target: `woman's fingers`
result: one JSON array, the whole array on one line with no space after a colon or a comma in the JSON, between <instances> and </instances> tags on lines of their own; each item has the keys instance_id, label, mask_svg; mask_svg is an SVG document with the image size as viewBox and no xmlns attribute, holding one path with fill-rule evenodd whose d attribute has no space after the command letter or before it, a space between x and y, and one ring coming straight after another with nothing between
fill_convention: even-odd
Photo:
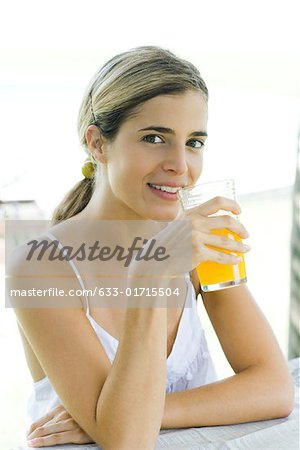
<instances>
[{"instance_id":1,"label":"woman's fingers","mask_svg":"<svg viewBox=\"0 0 300 450\"><path fill-rule=\"evenodd\" d=\"M46 436L57 432L68 431L77 428L77 424L74 422L72 418L58 422L55 422L51 421L38 427L29 435L26 437L29 439Z\"/></svg>"},{"instance_id":2,"label":"woman's fingers","mask_svg":"<svg viewBox=\"0 0 300 450\"><path fill-rule=\"evenodd\" d=\"M204 242L206 245L210 245L219 249L225 249L232 252L239 253L245 253L249 251L250 247L249 246L244 244L243 242L235 240L233 234L228 233L229 237L225 235L226 236L222 236L215 234L206 234L205 239L204 237Z\"/></svg>"},{"instance_id":3,"label":"woman's fingers","mask_svg":"<svg viewBox=\"0 0 300 450\"><path fill-rule=\"evenodd\" d=\"M37 421L32 423L28 431L27 436L28 437L36 428L41 426L53 419L57 412L57 408L56 408L45 415Z\"/></svg>"},{"instance_id":4,"label":"woman's fingers","mask_svg":"<svg viewBox=\"0 0 300 450\"><path fill-rule=\"evenodd\" d=\"M70 417L70 416L65 409L60 403L59 405L55 407L55 408L35 422L31 424L31 425L28 431L27 436L29 436L36 428L41 426L53 420L55 421L56 419L61 417L62 414L67 415L63 418L67 418Z\"/></svg>"},{"instance_id":5,"label":"woman's fingers","mask_svg":"<svg viewBox=\"0 0 300 450\"><path fill-rule=\"evenodd\" d=\"M76 430L62 432L54 433L50 435L33 439L27 442L28 446L33 447L41 447L58 445L63 444L79 444L94 443L89 436L85 433L80 428L74 429Z\"/></svg>"},{"instance_id":6,"label":"woman's fingers","mask_svg":"<svg viewBox=\"0 0 300 450\"><path fill-rule=\"evenodd\" d=\"M240 237L245 239L249 237L249 234L244 225L233 217L229 215L219 215L221 216L216 216L207 218L207 220L204 225L205 231L209 232L213 230L222 229L228 229L239 235Z\"/></svg>"},{"instance_id":7,"label":"woman's fingers","mask_svg":"<svg viewBox=\"0 0 300 450\"><path fill-rule=\"evenodd\" d=\"M197 212L204 216L208 216L216 213L221 210L230 211L235 214L241 214L241 209L239 205L235 200L227 198L228 197L217 196L203 203L199 206L192 209Z\"/></svg>"},{"instance_id":8,"label":"woman's fingers","mask_svg":"<svg viewBox=\"0 0 300 450\"><path fill-rule=\"evenodd\" d=\"M69 413L63 408L61 411L56 414L52 420L53 421L57 422L63 420L65 420L71 418L73 420Z\"/></svg>"},{"instance_id":9,"label":"woman's fingers","mask_svg":"<svg viewBox=\"0 0 300 450\"><path fill-rule=\"evenodd\" d=\"M238 215L241 211L240 207L235 200L224 197L215 197L185 213L191 219L199 230L209 232L214 229L221 229L226 228L233 231L243 238L249 237L249 234L244 226L236 218L229 214L212 216L212 214L216 214L221 210L231 212Z\"/></svg>"},{"instance_id":10,"label":"woman's fingers","mask_svg":"<svg viewBox=\"0 0 300 450\"><path fill-rule=\"evenodd\" d=\"M195 267L200 263L207 261L210 261L215 262L221 264L226 264L235 265L240 263L242 258L231 254L222 252L215 250L209 248L204 245L201 254L201 259L198 260L200 261L196 261Z\"/></svg>"},{"instance_id":11,"label":"woman's fingers","mask_svg":"<svg viewBox=\"0 0 300 450\"><path fill-rule=\"evenodd\" d=\"M70 444L74 443L76 444L95 443L78 425L62 405L58 405L55 409L31 425L29 432L27 444L31 447L38 447L51 446L61 444Z\"/></svg>"}]
</instances>

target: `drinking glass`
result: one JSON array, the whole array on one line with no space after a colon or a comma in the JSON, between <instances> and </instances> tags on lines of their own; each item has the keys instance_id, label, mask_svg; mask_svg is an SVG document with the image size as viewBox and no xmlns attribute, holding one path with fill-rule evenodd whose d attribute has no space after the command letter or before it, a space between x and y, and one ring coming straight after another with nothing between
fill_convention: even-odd
<instances>
[{"instance_id":1,"label":"drinking glass","mask_svg":"<svg viewBox=\"0 0 300 450\"><path fill-rule=\"evenodd\" d=\"M212 261L206 261L199 264L196 268L202 290L206 292L219 290L236 286L246 283L247 281L245 262L243 253L239 253L207 245L207 247L226 253L235 255L241 258L240 263L234 265L230 264L222 264ZM198 206L217 196L221 196L230 198L236 200L234 179L227 179L206 183L198 184L192 187L181 189L178 194L184 211L189 210ZM226 236L230 239L242 242L242 240L236 233L231 230L225 228L221 229L210 230L212 234ZM238 220L238 216L228 211L219 210L217 213L210 215L212 216L228 214Z\"/></svg>"}]
</instances>

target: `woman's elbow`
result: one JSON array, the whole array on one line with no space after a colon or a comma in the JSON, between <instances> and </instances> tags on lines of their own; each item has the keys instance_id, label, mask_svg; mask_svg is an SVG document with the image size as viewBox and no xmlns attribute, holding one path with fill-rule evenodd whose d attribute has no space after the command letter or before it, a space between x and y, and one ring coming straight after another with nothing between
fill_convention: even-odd
<instances>
[{"instance_id":1,"label":"woman's elbow","mask_svg":"<svg viewBox=\"0 0 300 450\"><path fill-rule=\"evenodd\" d=\"M293 378L289 377L280 383L280 385L277 385L277 389L274 392L276 408L276 418L284 418L289 416L292 412L294 408L294 402L295 390L292 379Z\"/></svg>"}]
</instances>

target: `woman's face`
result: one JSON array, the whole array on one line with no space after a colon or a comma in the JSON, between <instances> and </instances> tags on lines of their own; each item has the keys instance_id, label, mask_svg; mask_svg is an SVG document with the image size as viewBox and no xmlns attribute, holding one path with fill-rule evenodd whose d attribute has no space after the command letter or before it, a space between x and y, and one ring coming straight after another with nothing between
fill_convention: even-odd
<instances>
[{"instance_id":1,"label":"woman's face","mask_svg":"<svg viewBox=\"0 0 300 450\"><path fill-rule=\"evenodd\" d=\"M168 221L175 219L181 207L177 194L164 191L164 189L188 186L194 185L202 172L203 160L203 148L207 133L207 103L200 92L188 91L182 94L174 95L161 95L147 101L142 106L137 115L130 118L123 123L114 141L107 147L106 182L110 185L105 187L109 208L121 210L124 219L146 219ZM152 185L163 186L163 190L156 188Z\"/></svg>"}]
</instances>

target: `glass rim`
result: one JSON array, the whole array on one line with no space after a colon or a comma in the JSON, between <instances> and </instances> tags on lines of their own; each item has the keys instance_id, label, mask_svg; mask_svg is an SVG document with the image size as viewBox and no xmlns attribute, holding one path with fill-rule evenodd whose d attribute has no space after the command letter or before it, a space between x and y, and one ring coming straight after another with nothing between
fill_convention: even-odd
<instances>
[{"instance_id":1,"label":"glass rim","mask_svg":"<svg viewBox=\"0 0 300 450\"><path fill-rule=\"evenodd\" d=\"M199 201L201 197L205 201L209 200L209 196L217 196L220 189L224 189L232 191L234 200L235 198L235 182L233 178L226 178L218 180L205 182L206 183L199 183L189 187L182 189L178 191L178 196L182 207L184 211L192 209L200 204Z\"/></svg>"},{"instance_id":2,"label":"glass rim","mask_svg":"<svg viewBox=\"0 0 300 450\"><path fill-rule=\"evenodd\" d=\"M217 185L223 183L232 183L234 184L235 182L233 178L225 178L223 179L219 179L214 181L210 181L202 183L196 183L195 185L186 187L183 188L178 191L179 194L184 191L185 192L189 192L192 190L197 188L198 187L204 187L210 185Z\"/></svg>"}]
</instances>

